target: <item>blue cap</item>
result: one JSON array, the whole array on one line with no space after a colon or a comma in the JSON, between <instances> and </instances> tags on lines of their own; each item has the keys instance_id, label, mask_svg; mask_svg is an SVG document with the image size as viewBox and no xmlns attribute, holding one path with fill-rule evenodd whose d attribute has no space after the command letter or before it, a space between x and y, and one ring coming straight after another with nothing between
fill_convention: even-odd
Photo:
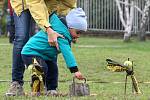
<instances>
[{"instance_id":1,"label":"blue cap","mask_svg":"<svg viewBox=\"0 0 150 100\"><path fill-rule=\"evenodd\" d=\"M67 24L69 28L72 28L85 31L87 30L87 19L86 21L87 17L85 14L85 13L82 8L74 8L76 9L72 9L67 15L66 18Z\"/></svg>"}]
</instances>

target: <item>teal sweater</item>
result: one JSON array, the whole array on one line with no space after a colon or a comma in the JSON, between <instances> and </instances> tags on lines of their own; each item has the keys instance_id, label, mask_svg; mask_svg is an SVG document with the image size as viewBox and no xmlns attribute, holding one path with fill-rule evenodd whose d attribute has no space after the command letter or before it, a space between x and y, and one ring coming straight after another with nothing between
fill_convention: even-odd
<instances>
[{"instance_id":1,"label":"teal sweater","mask_svg":"<svg viewBox=\"0 0 150 100\"><path fill-rule=\"evenodd\" d=\"M62 34L65 38L66 39L60 38L58 38L58 42L60 51L58 52L56 48L57 47L50 46L48 42L48 38L47 33L46 33L42 30L37 33L32 37L29 40L23 48L21 54L26 55L30 55L39 56L45 60L52 60L56 59L57 55L57 54L61 52L63 56L67 66L69 68L77 66L77 64L74 56L71 49L71 42L72 38L69 32L67 27L62 23L55 13L51 15L49 20L52 26L51 26L53 30L60 34Z\"/></svg>"}]
</instances>

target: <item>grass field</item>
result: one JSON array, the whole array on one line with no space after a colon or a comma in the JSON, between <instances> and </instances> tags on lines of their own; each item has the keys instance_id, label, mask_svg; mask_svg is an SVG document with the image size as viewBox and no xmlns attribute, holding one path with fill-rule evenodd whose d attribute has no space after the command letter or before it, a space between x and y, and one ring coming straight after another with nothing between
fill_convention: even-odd
<instances>
[{"instance_id":1,"label":"grass field","mask_svg":"<svg viewBox=\"0 0 150 100\"><path fill-rule=\"evenodd\" d=\"M72 49L77 60L79 67L80 70L87 79L88 80L87 82L90 86L90 90L91 94L97 94L96 96L76 97L46 97L42 96L40 97L5 97L4 95L8 88L10 83L8 82L0 82L0 91L1 99L8 100L47 100L53 99L60 100L115 100L146 100L150 98L149 94L150 94L150 81L150 61L149 63L150 57L150 41L148 40L145 42L137 42L139 41L133 39L133 42L129 43L125 43L120 39L109 39L89 37L83 37L85 38L80 38L78 44L73 45ZM120 73L115 72L111 72L106 69L106 58L110 58L122 63L129 58L134 61L135 69L135 73L136 77L140 83L139 84L142 94L138 95L136 95L132 94L131 90L131 81L129 77L128 80L127 89L127 93L128 94L124 95L124 88L125 72ZM12 44L8 44L8 39L3 37L4 38L0 38L0 80L3 81L11 81L11 76L12 48ZM66 67L65 63L61 54L60 53L58 61L59 69L59 91L68 93L69 89L69 85L71 84L72 76L68 69ZM26 70L24 79L25 81L29 81L30 79L30 75L28 71L29 70ZM24 87L24 88L26 92L30 92L29 82L25 82ZM113 83L115 82L122 82L120 83Z\"/></svg>"}]
</instances>

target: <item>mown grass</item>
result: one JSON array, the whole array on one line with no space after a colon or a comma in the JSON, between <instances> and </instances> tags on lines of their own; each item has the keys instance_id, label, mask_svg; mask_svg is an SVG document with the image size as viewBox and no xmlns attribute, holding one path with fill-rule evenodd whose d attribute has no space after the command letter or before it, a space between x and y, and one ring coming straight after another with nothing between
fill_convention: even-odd
<instances>
[{"instance_id":1,"label":"mown grass","mask_svg":"<svg viewBox=\"0 0 150 100\"><path fill-rule=\"evenodd\" d=\"M132 94L131 90L131 81L128 77L127 95L124 95L124 86L125 72L120 73L122 72L117 73L115 72L111 72L106 69L106 58L110 58L122 63L129 58L134 61L135 69L135 75L139 82L149 82L150 80L150 61L149 63L150 57L150 41L148 40L145 42L138 42L137 40L133 39L131 43L125 43L120 39L110 39L89 37L79 38L78 44L72 45L72 49L77 60L79 67L80 70L87 79L87 83L89 84L90 88L91 94L97 94L96 96L76 97L47 97L43 96L39 97L5 97L4 95L8 88L10 83L8 82L1 82L0 85L0 94L2 97L2 99L15 100L28 100L32 99L39 100L48 99L65 100L69 99L74 100L125 100L123 99L132 100L145 100L149 99L150 90L150 84L148 83L139 83L140 88L142 92L142 94L140 95L136 95ZM6 80L11 81L11 76L12 48L12 44L8 44L8 39L3 37L4 38L0 38L0 72L1 72L0 76L0 80ZM60 53L58 61L59 69L59 91L68 93L69 89L69 85L71 84L72 76L68 69L67 70L66 65L61 54ZM25 82L24 87L24 88L26 92L30 92L30 84L29 82ZM29 81L30 79L30 75L28 71L26 69L24 79L25 81ZM123 82L121 83L112 83L114 82Z\"/></svg>"}]
</instances>

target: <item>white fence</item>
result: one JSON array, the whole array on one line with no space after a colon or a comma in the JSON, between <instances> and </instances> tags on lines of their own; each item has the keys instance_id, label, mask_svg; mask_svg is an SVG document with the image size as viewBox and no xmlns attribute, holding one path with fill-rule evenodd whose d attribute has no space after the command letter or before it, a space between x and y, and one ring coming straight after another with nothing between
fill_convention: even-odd
<instances>
[{"instance_id":1,"label":"white fence","mask_svg":"<svg viewBox=\"0 0 150 100\"><path fill-rule=\"evenodd\" d=\"M78 7L82 7L86 13L88 17L88 22L90 31L91 30L108 31L123 31L124 29L120 20L119 15L118 8L117 8L115 0L77 0L78 2ZM134 15L133 30L132 28L133 33L136 33L138 31L141 17L141 14L136 10L135 9ZM136 0L136 5L142 9L144 8L144 4L145 4L144 0ZM147 28L147 32L150 32L150 21Z\"/></svg>"}]
</instances>

